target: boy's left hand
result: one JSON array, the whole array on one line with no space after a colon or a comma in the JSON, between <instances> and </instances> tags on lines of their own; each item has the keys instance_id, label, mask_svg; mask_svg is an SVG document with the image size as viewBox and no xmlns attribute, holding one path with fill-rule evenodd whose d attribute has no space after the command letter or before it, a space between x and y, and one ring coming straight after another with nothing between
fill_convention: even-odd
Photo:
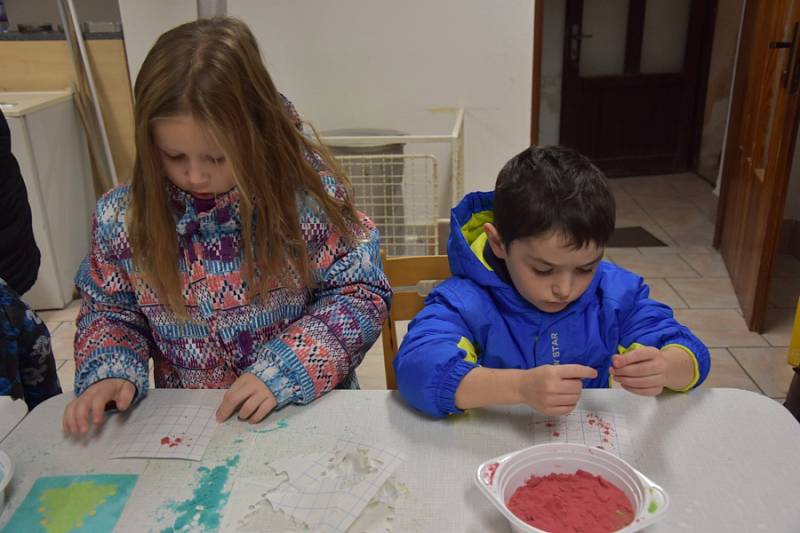
<instances>
[{"instance_id":1,"label":"boy's left hand","mask_svg":"<svg viewBox=\"0 0 800 533\"><path fill-rule=\"evenodd\" d=\"M260 422L277 406L276 398L263 381L253 374L247 373L240 375L226 392L222 401L216 413L216 420L222 423L238 410L240 420L247 420L252 424Z\"/></svg>"},{"instance_id":2,"label":"boy's left hand","mask_svg":"<svg viewBox=\"0 0 800 533\"><path fill-rule=\"evenodd\" d=\"M625 389L633 393L646 396L656 396L662 392L667 383L668 362L662 351L653 347L641 347L622 354L613 355L610 371L614 381Z\"/></svg>"}]
</instances>

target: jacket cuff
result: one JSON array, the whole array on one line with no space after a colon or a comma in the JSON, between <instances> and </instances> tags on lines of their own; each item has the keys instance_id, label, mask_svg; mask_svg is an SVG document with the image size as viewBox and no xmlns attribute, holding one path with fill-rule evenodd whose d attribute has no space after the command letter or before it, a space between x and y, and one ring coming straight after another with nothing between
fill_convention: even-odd
<instances>
[{"instance_id":1,"label":"jacket cuff","mask_svg":"<svg viewBox=\"0 0 800 533\"><path fill-rule=\"evenodd\" d=\"M683 350L690 355L693 365L693 377L688 385L679 389L669 389L678 392L687 392L696 386L700 379L700 371L698 359L694 351L688 347L691 343L687 342L687 340L682 340L679 342L671 342L661 347L660 351L670 347L675 347Z\"/></svg>"},{"instance_id":2,"label":"jacket cuff","mask_svg":"<svg viewBox=\"0 0 800 533\"><path fill-rule=\"evenodd\" d=\"M291 403L309 403L318 397L313 383L295 354L289 347L279 340L273 340L267 344L254 364L244 370L244 372L256 375L270 390L277 400L277 410ZM305 376L306 379L298 379L297 376Z\"/></svg>"},{"instance_id":3,"label":"jacket cuff","mask_svg":"<svg viewBox=\"0 0 800 533\"><path fill-rule=\"evenodd\" d=\"M125 348L115 347L110 350L98 350L82 361L76 369L74 391L77 397L92 385L102 380L114 378L127 380L135 386L136 390L132 403L136 403L146 396L149 384L149 373L148 366L141 361L137 353Z\"/></svg>"},{"instance_id":4,"label":"jacket cuff","mask_svg":"<svg viewBox=\"0 0 800 533\"><path fill-rule=\"evenodd\" d=\"M436 403L438 411L441 415L448 414L455 414L464 413L461 409L457 408L455 404L455 393L460 383L466 374L471 370L480 366L475 363L467 361L459 358L453 365L443 370L444 376L436 392Z\"/></svg>"}]
</instances>

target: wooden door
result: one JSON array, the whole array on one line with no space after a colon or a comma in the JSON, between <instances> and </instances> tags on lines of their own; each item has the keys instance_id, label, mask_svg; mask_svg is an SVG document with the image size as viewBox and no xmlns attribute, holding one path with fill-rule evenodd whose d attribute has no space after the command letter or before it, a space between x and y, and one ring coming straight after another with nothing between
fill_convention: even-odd
<instances>
[{"instance_id":1,"label":"wooden door","mask_svg":"<svg viewBox=\"0 0 800 533\"><path fill-rule=\"evenodd\" d=\"M560 143L575 148L586 155L610 176L661 174L688 170L699 144L703 103L706 77L700 73L707 72L713 28L714 0L567 0L563 68Z\"/></svg>"},{"instance_id":2,"label":"wooden door","mask_svg":"<svg viewBox=\"0 0 800 533\"><path fill-rule=\"evenodd\" d=\"M800 66L798 48L798 0L771 0L758 2L747 2L739 48L730 119L725 149L715 243L720 249L748 325L752 330L763 331L770 278L777 246L798 122L798 94L800 87Z\"/></svg>"}]
</instances>

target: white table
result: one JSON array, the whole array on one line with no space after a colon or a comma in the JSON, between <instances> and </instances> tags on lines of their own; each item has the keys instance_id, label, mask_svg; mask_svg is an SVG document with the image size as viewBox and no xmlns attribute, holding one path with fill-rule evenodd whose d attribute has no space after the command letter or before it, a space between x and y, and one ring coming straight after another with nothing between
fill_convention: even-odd
<instances>
[{"instance_id":1,"label":"white table","mask_svg":"<svg viewBox=\"0 0 800 533\"><path fill-rule=\"evenodd\" d=\"M20 422L28 414L28 407L23 399L14 400L9 396L0 396L0 440L6 437Z\"/></svg>"},{"instance_id":2,"label":"white table","mask_svg":"<svg viewBox=\"0 0 800 533\"><path fill-rule=\"evenodd\" d=\"M579 408L624 414L638 455L632 462L639 470L666 489L672 499L669 511L647 531L748 532L800 532L800 506L798 500L800 481L800 425L774 400L738 389L707 389L685 394L668 394L656 399L634 396L622 390L585 390ZM322 450L342 436L395 448L408 456L395 475L408 489L396 502L395 532L508 531L507 522L472 482L476 467L489 458L530 445L531 410L521 407L475 410L467 415L440 421L429 420L408 408L396 393L385 391L336 391L306 407L289 407L268 417L268 425L285 418L285 429L260 435L258 454L266 461L288 455ZM61 416L71 394L55 397L35 409L0 445L16 464L9 505L0 519L3 525L39 476L94 473L142 473L153 470L152 460L107 460L108 451L123 417L115 414L98 437L80 443L62 437ZM224 391L153 390L145 401L165 404L192 403L217 406ZM220 450L233 450L252 426L236 421L218 427L203 463ZM162 460L157 469L164 469L163 481L185 475L188 482L199 464L195 462ZM116 530L142 530L152 509L132 509L127 505ZM156 491L154 476L141 476L134 491ZM182 463L171 471L165 463Z\"/></svg>"}]
</instances>

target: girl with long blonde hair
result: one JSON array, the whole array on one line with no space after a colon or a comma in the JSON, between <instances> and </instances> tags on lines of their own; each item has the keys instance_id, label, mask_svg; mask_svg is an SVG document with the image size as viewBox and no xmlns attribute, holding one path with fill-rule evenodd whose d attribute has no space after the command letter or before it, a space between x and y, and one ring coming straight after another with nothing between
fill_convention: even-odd
<instances>
[{"instance_id":1,"label":"girl with long blonde hair","mask_svg":"<svg viewBox=\"0 0 800 533\"><path fill-rule=\"evenodd\" d=\"M111 401L122 411L147 393L149 359L153 358L156 387L178 388L229 388L216 414L220 422L238 411L239 418L258 423L272 410L290 403L308 403L334 388L357 388L355 369L378 335L392 295L380 266L377 230L369 219L354 209L347 182L326 150L304 137L300 120L291 103L277 91L263 63L254 36L243 22L228 17L189 22L164 33L147 55L134 86L136 157L131 183L109 191L99 200L94 217L92 247L75 279L83 298L75 341L75 399L65 408L64 431L81 434L102 423L105 406Z\"/></svg>"}]
</instances>

